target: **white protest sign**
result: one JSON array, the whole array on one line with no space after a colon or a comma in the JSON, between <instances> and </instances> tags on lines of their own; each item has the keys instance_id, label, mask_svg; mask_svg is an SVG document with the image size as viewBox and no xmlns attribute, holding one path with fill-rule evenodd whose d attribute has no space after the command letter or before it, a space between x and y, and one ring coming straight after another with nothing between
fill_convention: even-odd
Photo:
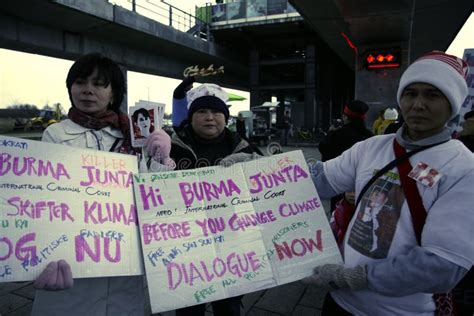
<instances>
[{"instance_id":1,"label":"white protest sign","mask_svg":"<svg viewBox=\"0 0 474 316\"><path fill-rule=\"evenodd\" d=\"M468 65L468 74L466 79L468 90L468 94L465 99L461 107L458 115L448 122L448 127L450 127L452 131L456 131L459 132L463 130L464 115L468 112L474 109L474 48L469 49L465 49L464 52L463 59Z\"/></svg>"},{"instance_id":2,"label":"white protest sign","mask_svg":"<svg viewBox=\"0 0 474 316\"><path fill-rule=\"evenodd\" d=\"M70 264L74 278L87 277L96 277L143 274L143 270L132 186L133 174L137 172L137 158L133 156L84 149L42 142L0 136L0 254L0 282L33 280L40 274L49 262L64 259Z\"/></svg>"},{"instance_id":3,"label":"white protest sign","mask_svg":"<svg viewBox=\"0 0 474 316\"><path fill-rule=\"evenodd\" d=\"M311 275L314 267L321 264L342 262L339 251L301 151L296 151L234 165L230 167L213 167L161 173L136 175L134 185L151 306L154 313L221 299L280 285Z\"/></svg>"},{"instance_id":4,"label":"white protest sign","mask_svg":"<svg viewBox=\"0 0 474 316\"><path fill-rule=\"evenodd\" d=\"M466 78L468 89L468 95L465 100L461 107L460 113L461 117L464 116L465 113L474 109L474 48L469 49L465 49L463 59L465 60L469 67L467 79Z\"/></svg>"}]
</instances>

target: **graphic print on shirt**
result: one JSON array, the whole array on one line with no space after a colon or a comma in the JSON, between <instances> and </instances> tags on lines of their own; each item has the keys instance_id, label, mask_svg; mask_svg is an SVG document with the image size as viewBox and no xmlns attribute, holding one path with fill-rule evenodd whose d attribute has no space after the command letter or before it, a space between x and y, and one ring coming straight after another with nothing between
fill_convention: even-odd
<instances>
[{"instance_id":1,"label":"graphic print on shirt","mask_svg":"<svg viewBox=\"0 0 474 316\"><path fill-rule=\"evenodd\" d=\"M386 258L388 254L395 233L401 210L405 197L403 190L400 185L398 173L388 172L378 179L371 185L362 198L359 207L357 211L355 220L349 235L348 244L357 251L368 257L376 259Z\"/></svg>"}]
</instances>

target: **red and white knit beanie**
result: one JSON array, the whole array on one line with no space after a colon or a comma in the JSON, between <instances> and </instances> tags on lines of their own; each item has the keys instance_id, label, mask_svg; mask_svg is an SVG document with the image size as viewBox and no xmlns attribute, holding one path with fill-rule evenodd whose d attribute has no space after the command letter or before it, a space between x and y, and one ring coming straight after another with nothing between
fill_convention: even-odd
<instances>
[{"instance_id":1,"label":"red and white knit beanie","mask_svg":"<svg viewBox=\"0 0 474 316\"><path fill-rule=\"evenodd\" d=\"M433 51L422 56L413 62L405 71L401 77L397 94L397 99L399 106L403 90L408 86L414 83L427 83L439 89L446 97L449 101L452 109L451 118L455 117L458 113L468 93L468 89L466 81L468 70L468 66L465 61L455 56L439 51Z\"/></svg>"}]
</instances>

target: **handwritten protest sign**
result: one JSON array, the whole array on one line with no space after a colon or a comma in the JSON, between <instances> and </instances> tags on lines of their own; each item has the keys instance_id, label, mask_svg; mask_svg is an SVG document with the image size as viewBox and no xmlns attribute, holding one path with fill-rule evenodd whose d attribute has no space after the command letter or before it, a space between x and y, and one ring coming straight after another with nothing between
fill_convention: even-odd
<instances>
[{"instance_id":1,"label":"handwritten protest sign","mask_svg":"<svg viewBox=\"0 0 474 316\"><path fill-rule=\"evenodd\" d=\"M67 146L0 136L0 282L34 280L49 262L64 259L70 264L74 277L114 276L125 275L141 275L143 271L132 187L133 173L137 172L136 158L132 156L75 148Z\"/></svg>"},{"instance_id":2,"label":"handwritten protest sign","mask_svg":"<svg viewBox=\"0 0 474 316\"><path fill-rule=\"evenodd\" d=\"M154 313L225 298L272 287L297 280L310 275L314 267L321 264L342 262L339 252L301 151L297 151L237 164L227 168L215 167L151 174L140 174L135 176L134 186L139 219L143 251L152 309Z\"/></svg>"}]
</instances>

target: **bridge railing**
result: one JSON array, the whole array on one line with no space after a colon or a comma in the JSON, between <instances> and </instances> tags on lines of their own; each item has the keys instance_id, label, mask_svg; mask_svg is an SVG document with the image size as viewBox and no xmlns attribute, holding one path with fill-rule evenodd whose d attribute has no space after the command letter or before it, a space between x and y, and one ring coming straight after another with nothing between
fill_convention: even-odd
<instances>
[{"instance_id":1,"label":"bridge railing","mask_svg":"<svg viewBox=\"0 0 474 316\"><path fill-rule=\"evenodd\" d=\"M180 9L162 0L107 0L111 3L132 11L183 32L189 33L204 40L211 40L209 24L195 16Z\"/></svg>"}]
</instances>

